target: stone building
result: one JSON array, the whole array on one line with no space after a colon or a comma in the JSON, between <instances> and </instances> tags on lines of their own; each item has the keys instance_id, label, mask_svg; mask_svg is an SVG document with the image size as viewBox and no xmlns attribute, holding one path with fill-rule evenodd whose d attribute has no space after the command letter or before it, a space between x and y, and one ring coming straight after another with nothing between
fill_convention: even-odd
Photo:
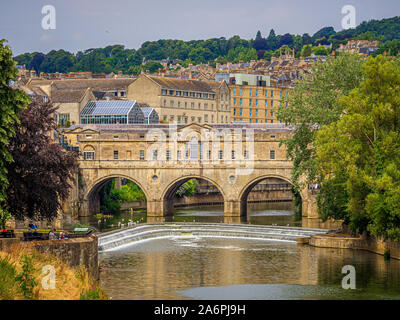
<instances>
[{"instance_id":1,"label":"stone building","mask_svg":"<svg viewBox=\"0 0 400 320\"><path fill-rule=\"evenodd\" d=\"M232 122L265 123L277 123L276 113L278 109L287 105L287 104L281 100L286 98L290 88L283 86L273 86L270 84L269 77L251 74L231 74L230 83L229 85L231 98L231 116Z\"/></svg>"},{"instance_id":2,"label":"stone building","mask_svg":"<svg viewBox=\"0 0 400 320\"><path fill-rule=\"evenodd\" d=\"M23 86L28 90L35 92L41 92L41 95L46 95L54 104L58 108L56 112L56 121L62 126L66 126L68 122L72 125L81 123L80 118L80 113L89 101L104 99L126 99L126 93L128 87L135 79L76 79L54 80L45 80L31 79Z\"/></svg>"},{"instance_id":3,"label":"stone building","mask_svg":"<svg viewBox=\"0 0 400 320\"><path fill-rule=\"evenodd\" d=\"M162 123L173 123L182 124L197 123L201 124L206 123L230 123L230 108L229 89L226 82L205 81L197 80L189 80L166 77L160 77L141 74L136 81L129 85L126 98L136 100L140 103L145 103L156 110Z\"/></svg>"}]
</instances>

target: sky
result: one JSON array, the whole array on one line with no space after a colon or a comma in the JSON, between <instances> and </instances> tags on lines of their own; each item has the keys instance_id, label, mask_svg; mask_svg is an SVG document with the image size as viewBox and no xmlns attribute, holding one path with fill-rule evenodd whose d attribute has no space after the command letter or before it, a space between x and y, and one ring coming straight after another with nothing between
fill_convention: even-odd
<instances>
[{"instance_id":1,"label":"sky","mask_svg":"<svg viewBox=\"0 0 400 320\"><path fill-rule=\"evenodd\" d=\"M366 20L388 18L400 15L400 0L139 0L2 0L0 4L0 39L7 39L14 55L36 51L46 53L52 50L64 49L74 53L91 48L104 47L108 45L121 44L128 48L138 49L143 42L164 39L196 40L223 37L227 38L237 35L245 39L255 38L256 33L259 29L263 36L267 37L271 28L278 34L290 33L295 34L308 33L312 35L322 27L331 26L337 31L342 30L341 22L343 18L342 7L346 5L353 5L356 10L356 25ZM42 29L42 21L45 16L41 9L46 5L54 6L56 13L56 29L46 30Z\"/></svg>"}]
</instances>

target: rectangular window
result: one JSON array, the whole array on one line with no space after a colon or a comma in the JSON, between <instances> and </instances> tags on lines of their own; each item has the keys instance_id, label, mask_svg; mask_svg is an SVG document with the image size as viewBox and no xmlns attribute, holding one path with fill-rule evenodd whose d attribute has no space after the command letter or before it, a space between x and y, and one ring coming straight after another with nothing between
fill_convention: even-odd
<instances>
[{"instance_id":1,"label":"rectangular window","mask_svg":"<svg viewBox=\"0 0 400 320\"><path fill-rule=\"evenodd\" d=\"M270 150L270 160L275 160L275 150Z\"/></svg>"},{"instance_id":2,"label":"rectangular window","mask_svg":"<svg viewBox=\"0 0 400 320\"><path fill-rule=\"evenodd\" d=\"M268 105L267 103L269 102L266 100L265 101L265 107L269 106Z\"/></svg>"},{"instance_id":3,"label":"rectangular window","mask_svg":"<svg viewBox=\"0 0 400 320\"><path fill-rule=\"evenodd\" d=\"M255 112L256 117L258 117L258 109L256 109Z\"/></svg>"},{"instance_id":4,"label":"rectangular window","mask_svg":"<svg viewBox=\"0 0 400 320\"><path fill-rule=\"evenodd\" d=\"M249 109L249 115L251 118L252 114L252 109Z\"/></svg>"},{"instance_id":5,"label":"rectangular window","mask_svg":"<svg viewBox=\"0 0 400 320\"><path fill-rule=\"evenodd\" d=\"M233 105L236 106L236 98L234 98L233 101Z\"/></svg>"},{"instance_id":6,"label":"rectangular window","mask_svg":"<svg viewBox=\"0 0 400 320\"><path fill-rule=\"evenodd\" d=\"M233 115L236 115L236 108L233 108Z\"/></svg>"},{"instance_id":7,"label":"rectangular window","mask_svg":"<svg viewBox=\"0 0 400 320\"><path fill-rule=\"evenodd\" d=\"M252 106L252 99L249 99L249 106Z\"/></svg>"},{"instance_id":8,"label":"rectangular window","mask_svg":"<svg viewBox=\"0 0 400 320\"><path fill-rule=\"evenodd\" d=\"M241 87L240 89L240 96L244 95L243 94L243 91Z\"/></svg>"},{"instance_id":9,"label":"rectangular window","mask_svg":"<svg viewBox=\"0 0 400 320\"><path fill-rule=\"evenodd\" d=\"M140 150L139 153L139 158L140 160L144 160L144 150Z\"/></svg>"},{"instance_id":10,"label":"rectangular window","mask_svg":"<svg viewBox=\"0 0 400 320\"><path fill-rule=\"evenodd\" d=\"M223 159L223 151L221 150L220 149L218 153L219 157L218 155L220 161L221 160Z\"/></svg>"},{"instance_id":11,"label":"rectangular window","mask_svg":"<svg viewBox=\"0 0 400 320\"><path fill-rule=\"evenodd\" d=\"M252 96L252 89L250 87L249 92L249 96Z\"/></svg>"},{"instance_id":12,"label":"rectangular window","mask_svg":"<svg viewBox=\"0 0 400 320\"><path fill-rule=\"evenodd\" d=\"M232 150L231 155L231 159L234 160L235 160L235 152L236 151Z\"/></svg>"},{"instance_id":13,"label":"rectangular window","mask_svg":"<svg viewBox=\"0 0 400 320\"><path fill-rule=\"evenodd\" d=\"M118 151L116 150L114 150L114 160L118 160Z\"/></svg>"},{"instance_id":14,"label":"rectangular window","mask_svg":"<svg viewBox=\"0 0 400 320\"><path fill-rule=\"evenodd\" d=\"M154 150L153 153L153 160L157 160L158 153L157 150Z\"/></svg>"},{"instance_id":15,"label":"rectangular window","mask_svg":"<svg viewBox=\"0 0 400 320\"><path fill-rule=\"evenodd\" d=\"M167 150L166 153L166 159L167 161L171 160L171 155L170 150Z\"/></svg>"},{"instance_id":16,"label":"rectangular window","mask_svg":"<svg viewBox=\"0 0 400 320\"><path fill-rule=\"evenodd\" d=\"M241 108L240 108L240 115L241 117L243 113L243 109Z\"/></svg>"},{"instance_id":17,"label":"rectangular window","mask_svg":"<svg viewBox=\"0 0 400 320\"><path fill-rule=\"evenodd\" d=\"M85 151L84 150L83 155L84 160L94 160L95 152L93 151Z\"/></svg>"},{"instance_id":18,"label":"rectangular window","mask_svg":"<svg viewBox=\"0 0 400 320\"><path fill-rule=\"evenodd\" d=\"M273 98L274 94L273 90L271 90L271 98Z\"/></svg>"},{"instance_id":19,"label":"rectangular window","mask_svg":"<svg viewBox=\"0 0 400 320\"><path fill-rule=\"evenodd\" d=\"M258 89L256 89L255 92L255 96L258 96Z\"/></svg>"},{"instance_id":20,"label":"rectangular window","mask_svg":"<svg viewBox=\"0 0 400 320\"><path fill-rule=\"evenodd\" d=\"M242 98L240 98L240 106L244 105L243 104Z\"/></svg>"},{"instance_id":21,"label":"rectangular window","mask_svg":"<svg viewBox=\"0 0 400 320\"><path fill-rule=\"evenodd\" d=\"M268 90L265 90L265 97L269 96L268 95Z\"/></svg>"},{"instance_id":22,"label":"rectangular window","mask_svg":"<svg viewBox=\"0 0 400 320\"><path fill-rule=\"evenodd\" d=\"M258 106L258 99L255 100L255 105Z\"/></svg>"},{"instance_id":23,"label":"rectangular window","mask_svg":"<svg viewBox=\"0 0 400 320\"><path fill-rule=\"evenodd\" d=\"M244 159L249 159L249 154L248 150L244 150Z\"/></svg>"},{"instance_id":24,"label":"rectangular window","mask_svg":"<svg viewBox=\"0 0 400 320\"><path fill-rule=\"evenodd\" d=\"M274 105L274 101L272 99L271 101L271 107L275 106Z\"/></svg>"},{"instance_id":25,"label":"rectangular window","mask_svg":"<svg viewBox=\"0 0 400 320\"><path fill-rule=\"evenodd\" d=\"M233 91L233 95L236 95L236 88L234 88Z\"/></svg>"},{"instance_id":26,"label":"rectangular window","mask_svg":"<svg viewBox=\"0 0 400 320\"><path fill-rule=\"evenodd\" d=\"M177 152L177 160L181 160L181 152L179 149Z\"/></svg>"}]
</instances>

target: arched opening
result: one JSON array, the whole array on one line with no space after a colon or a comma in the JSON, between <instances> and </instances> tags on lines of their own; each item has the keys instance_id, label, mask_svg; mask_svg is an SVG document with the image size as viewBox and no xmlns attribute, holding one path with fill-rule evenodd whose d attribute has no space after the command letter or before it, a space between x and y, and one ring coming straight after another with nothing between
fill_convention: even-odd
<instances>
[{"instance_id":1,"label":"arched opening","mask_svg":"<svg viewBox=\"0 0 400 320\"><path fill-rule=\"evenodd\" d=\"M291 182L283 177L277 176L261 177L253 181L246 186L243 191L240 198L241 208L242 215L247 216L247 220L253 224L278 225L288 225L292 226L301 225L301 213L295 205L296 201L301 203L301 199L300 195L296 193Z\"/></svg>"},{"instance_id":2,"label":"arched opening","mask_svg":"<svg viewBox=\"0 0 400 320\"><path fill-rule=\"evenodd\" d=\"M147 200L146 193L138 183L129 177L117 176L111 176L105 178L94 184L94 185L85 197L86 201L86 211L80 216L80 222L92 225L102 230L112 229L116 227L127 226L139 222L144 222L146 219L146 212Z\"/></svg>"},{"instance_id":3,"label":"arched opening","mask_svg":"<svg viewBox=\"0 0 400 320\"><path fill-rule=\"evenodd\" d=\"M170 184L163 195L164 207L164 214L166 215L173 216L173 221L186 222L221 222L224 218L224 195L220 192L221 188L209 179L197 177L184 177Z\"/></svg>"}]
</instances>

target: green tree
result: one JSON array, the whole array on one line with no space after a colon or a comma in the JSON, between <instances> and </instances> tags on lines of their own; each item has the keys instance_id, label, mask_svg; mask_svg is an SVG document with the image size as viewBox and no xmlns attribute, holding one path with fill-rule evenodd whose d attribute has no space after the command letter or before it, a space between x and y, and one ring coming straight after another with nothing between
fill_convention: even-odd
<instances>
[{"instance_id":1,"label":"green tree","mask_svg":"<svg viewBox=\"0 0 400 320\"><path fill-rule=\"evenodd\" d=\"M8 45L4 45L5 40L0 40L0 202L2 205L6 199L6 190L8 185L7 170L8 164L13 160L12 156L7 147L11 138L15 135L15 125L18 121L18 114L29 104L29 97L21 91L14 88L13 89L12 82L16 80L17 70L15 67L15 63L12 59L12 52Z\"/></svg>"},{"instance_id":2,"label":"green tree","mask_svg":"<svg viewBox=\"0 0 400 320\"><path fill-rule=\"evenodd\" d=\"M329 124L338 120L343 111L343 107L338 103L341 96L347 94L353 89L357 87L362 78L362 65L364 61L361 57L353 55L344 55L334 59L329 59L326 63L314 65L312 75L306 76L305 79L299 82L296 87L287 98L283 99L284 102L288 102L288 107L279 109L277 115L278 119L285 123L294 127L293 134L288 138L281 141L286 145L287 153L288 158L293 161L293 165L292 178L297 187L303 178L304 183L312 181L318 177L315 165L315 150L313 146L315 135L319 127Z\"/></svg>"},{"instance_id":3,"label":"green tree","mask_svg":"<svg viewBox=\"0 0 400 320\"><path fill-rule=\"evenodd\" d=\"M316 55L328 55L329 53L327 49L326 50L324 46L317 46L312 48L312 52Z\"/></svg>"},{"instance_id":4,"label":"green tree","mask_svg":"<svg viewBox=\"0 0 400 320\"><path fill-rule=\"evenodd\" d=\"M400 240L400 97L394 92L400 92L400 69L398 64L380 55L375 58L370 57L363 67L364 79L359 86L340 98L339 105L343 112L341 118L337 121L322 127L317 134L315 142L317 167L322 177L331 180L341 176L347 177L345 184L348 195L347 208L352 223L361 230L366 225L368 231L375 236L382 236L396 240Z\"/></svg>"},{"instance_id":5,"label":"green tree","mask_svg":"<svg viewBox=\"0 0 400 320\"><path fill-rule=\"evenodd\" d=\"M307 45L303 46L303 47L301 51L301 57L309 57L312 53L312 45Z\"/></svg>"}]
</instances>

